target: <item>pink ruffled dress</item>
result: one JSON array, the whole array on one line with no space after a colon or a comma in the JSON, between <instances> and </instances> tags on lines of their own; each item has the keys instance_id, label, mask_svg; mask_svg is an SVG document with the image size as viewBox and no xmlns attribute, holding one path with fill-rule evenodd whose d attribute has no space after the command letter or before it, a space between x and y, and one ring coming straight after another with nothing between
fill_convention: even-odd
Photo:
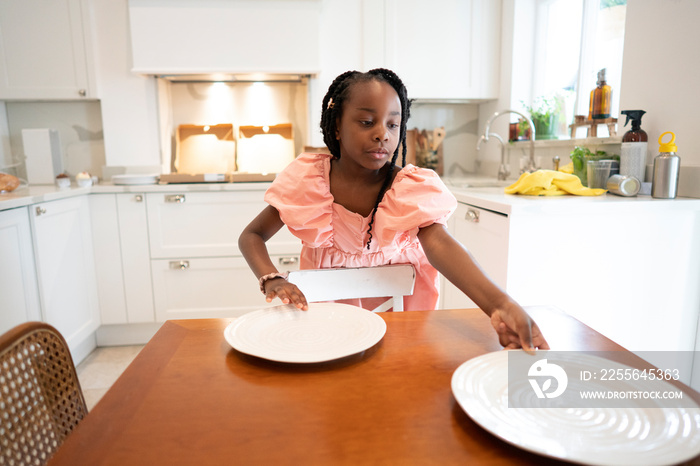
<instances>
[{"instance_id":1,"label":"pink ruffled dress","mask_svg":"<svg viewBox=\"0 0 700 466\"><path fill-rule=\"evenodd\" d=\"M304 153L287 166L277 177L265 194L265 201L277 209L282 220L293 234L302 241L300 269L367 267L392 264L413 264L417 273L413 295L404 299L405 310L423 310L436 309L439 295L438 271L429 264L417 236L419 229L435 223L445 224L457 205L456 200L434 171L417 167L409 164L399 172L378 206L373 225L370 249L366 247L370 218L348 210L335 202L330 190L331 155ZM345 301L371 310L386 298Z\"/></svg>"}]
</instances>

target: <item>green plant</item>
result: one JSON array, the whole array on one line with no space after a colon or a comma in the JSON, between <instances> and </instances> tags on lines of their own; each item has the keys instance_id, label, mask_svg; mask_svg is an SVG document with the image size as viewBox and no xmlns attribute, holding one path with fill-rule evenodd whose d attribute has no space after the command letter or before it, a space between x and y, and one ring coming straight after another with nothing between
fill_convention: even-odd
<instances>
[{"instance_id":1,"label":"green plant","mask_svg":"<svg viewBox=\"0 0 700 466\"><path fill-rule=\"evenodd\" d=\"M535 127L536 139L552 139L556 138L556 129L559 117L562 111L562 97L558 95L540 96L534 99L533 103L529 106L521 101L524 107L530 115ZM528 124L527 121L522 121L520 129L527 128Z\"/></svg>"},{"instance_id":2,"label":"green plant","mask_svg":"<svg viewBox=\"0 0 700 466\"><path fill-rule=\"evenodd\" d=\"M573 174L577 176L582 181L583 186L587 186L587 161L592 160L615 160L619 162L620 158L619 155L613 154L609 154L604 151L598 150L594 153L587 148L578 146L576 146L570 155L571 160L573 164Z\"/></svg>"}]
</instances>

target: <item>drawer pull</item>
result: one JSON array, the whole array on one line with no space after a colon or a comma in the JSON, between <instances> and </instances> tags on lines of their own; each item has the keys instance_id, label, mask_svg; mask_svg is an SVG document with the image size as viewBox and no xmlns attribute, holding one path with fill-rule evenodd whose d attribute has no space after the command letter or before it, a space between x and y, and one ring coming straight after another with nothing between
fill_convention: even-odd
<instances>
[{"instance_id":1,"label":"drawer pull","mask_svg":"<svg viewBox=\"0 0 700 466\"><path fill-rule=\"evenodd\" d=\"M165 196L165 200L166 202L175 203L184 203L186 199L184 194L178 194L176 195L167 195Z\"/></svg>"},{"instance_id":2,"label":"drawer pull","mask_svg":"<svg viewBox=\"0 0 700 466\"><path fill-rule=\"evenodd\" d=\"M182 261L170 261L169 264L170 269L176 269L185 270L189 268L189 261L184 260Z\"/></svg>"},{"instance_id":3,"label":"drawer pull","mask_svg":"<svg viewBox=\"0 0 700 466\"><path fill-rule=\"evenodd\" d=\"M295 265L299 262L299 258L295 257L291 256L293 257L281 257L279 260L279 264L283 266L288 266Z\"/></svg>"},{"instance_id":4,"label":"drawer pull","mask_svg":"<svg viewBox=\"0 0 700 466\"><path fill-rule=\"evenodd\" d=\"M143 202L143 196L141 195L135 195L134 198L135 202Z\"/></svg>"},{"instance_id":5,"label":"drawer pull","mask_svg":"<svg viewBox=\"0 0 700 466\"><path fill-rule=\"evenodd\" d=\"M479 211L472 209L468 209L465 218L467 220L474 223L478 223L479 221Z\"/></svg>"},{"instance_id":6,"label":"drawer pull","mask_svg":"<svg viewBox=\"0 0 700 466\"><path fill-rule=\"evenodd\" d=\"M38 216L42 215L46 213L46 209L40 206L37 206L36 209L36 216Z\"/></svg>"}]
</instances>

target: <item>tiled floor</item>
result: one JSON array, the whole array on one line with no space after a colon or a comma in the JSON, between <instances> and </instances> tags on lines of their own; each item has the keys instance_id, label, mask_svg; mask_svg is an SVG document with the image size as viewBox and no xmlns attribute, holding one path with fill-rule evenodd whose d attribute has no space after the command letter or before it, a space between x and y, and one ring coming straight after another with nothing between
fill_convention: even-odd
<instances>
[{"instance_id":1,"label":"tiled floor","mask_svg":"<svg viewBox=\"0 0 700 466\"><path fill-rule=\"evenodd\" d=\"M89 411L93 407L116 380L137 355L144 346L117 346L113 347L103 347L97 348L80 363L77 367L78 376L88 409Z\"/></svg>"}]
</instances>

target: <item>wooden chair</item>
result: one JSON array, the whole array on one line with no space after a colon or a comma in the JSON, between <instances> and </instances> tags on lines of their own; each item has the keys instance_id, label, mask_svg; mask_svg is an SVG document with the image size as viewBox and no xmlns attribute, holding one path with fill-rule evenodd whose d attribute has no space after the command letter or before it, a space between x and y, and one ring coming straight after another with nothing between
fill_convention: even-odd
<instances>
[{"instance_id":1,"label":"wooden chair","mask_svg":"<svg viewBox=\"0 0 700 466\"><path fill-rule=\"evenodd\" d=\"M33 465L44 465L76 426L87 415L87 409L75 368L67 344L59 332L53 326L40 322L29 322L17 326L0 336L0 464Z\"/></svg>"},{"instance_id":2,"label":"wooden chair","mask_svg":"<svg viewBox=\"0 0 700 466\"><path fill-rule=\"evenodd\" d=\"M344 299L386 297L391 297L388 301L375 308L372 312L384 312L392 307L395 312L403 311L403 296L413 295L413 290L415 279L415 268L409 264L398 264L374 267L356 268L317 269L293 271L289 272L288 280L296 285L302 291L309 302L330 301Z\"/></svg>"}]
</instances>

